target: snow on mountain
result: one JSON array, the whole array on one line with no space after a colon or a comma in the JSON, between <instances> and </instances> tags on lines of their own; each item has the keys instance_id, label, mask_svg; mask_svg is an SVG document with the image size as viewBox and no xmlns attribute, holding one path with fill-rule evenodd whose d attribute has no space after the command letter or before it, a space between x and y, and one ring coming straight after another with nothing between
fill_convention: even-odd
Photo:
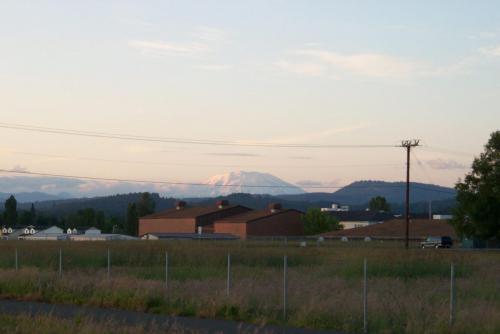
<instances>
[{"instance_id":1,"label":"snow on mountain","mask_svg":"<svg viewBox=\"0 0 500 334\"><path fill-rule=\"evenodd\" d=\"M297 194L304 193L304 190L290 183L288 183L273 175L267 173L244 171L237 171L224 174L216 175L211 177L203 183L212 185L212 187L206 187L207 194L203 196L214 196L227 195L233 193L269 194L271 195L286 194Z\"/></svg>"},{"instance_id":2,"label":"snow on mountain","mask_svg":"<svg viewBox=\"0 0 500 334\"><path fill-rule=\"evenodd\" d=\"M233 193L242 193L280 195L304 194L304 190L292 184L286 182L268 173L238 171L214 176L196 185L163 185L147 183L112 182L79 180L69 180L60 178L38 177L0 177L0 187L4 193L0 193L0 201L5 200L11 193L16 194L20 202L29 202L74 197L74 198L85 197L102 196L120 193L139 192L156 192L162 195L181 198L186 197L208 197L226 195ZM29 196L21 194L26 192L37 192Z\"/></svg>"}]
</instances>

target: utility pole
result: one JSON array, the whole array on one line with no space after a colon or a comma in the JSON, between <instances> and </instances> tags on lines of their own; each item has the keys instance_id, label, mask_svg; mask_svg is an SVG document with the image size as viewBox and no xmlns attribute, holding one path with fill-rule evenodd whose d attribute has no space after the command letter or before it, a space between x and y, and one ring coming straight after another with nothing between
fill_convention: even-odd
<instances>
[{"instance_id":1,"label":"utility pole","mask_svg":"<svg viewBox=\"0 0 500 334\"><path fill-rule=\"evenodd\" d=\"M401 147L406 148L407 154L407 166L406 177L407 175L406 182L406 195L405 216L406 220L405 241L405 248L408 249L409 247L409 232L410 210L410 164L411 148L419 146L420 140L414 140L406 140L402 141Z\"/></svg>"}]
</instances>

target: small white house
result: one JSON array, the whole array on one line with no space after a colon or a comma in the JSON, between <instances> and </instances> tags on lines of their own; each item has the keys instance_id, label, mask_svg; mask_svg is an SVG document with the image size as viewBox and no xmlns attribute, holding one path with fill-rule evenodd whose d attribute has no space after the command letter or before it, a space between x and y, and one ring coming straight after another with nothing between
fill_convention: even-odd
<instances>
[{"instance_id":1,"label":"small white house","mask_svg":"<svg viewBox=\"0 0 500 334\"><path fill-rule=\"evenodd\" d=\"M69 235L73 235L78 234L78 230L76 228L70 229L72 228L68 228L66 232Z\"/></svg>"},{"instance_id":2,"label":"small white house","mask_svg":"<svg viewBox=\"0 0 500 334\"><path fill-rule=\"evenodd\" d=\"M5 235L13 233L13 231L12 227L5 227L5 225L2 229L2 234Z\"/></svg>"},{"instance_id":3,"label":"small white house","mask_svg":"<svg viewBox=\"0 0 500 334\"><path fill-rule=\"evenodd\" d=\"M37 232L34 226L30 225L31 226L26 226L24 229L24 234L27 235L33 235Z\"/></svg>"}]
</instances>

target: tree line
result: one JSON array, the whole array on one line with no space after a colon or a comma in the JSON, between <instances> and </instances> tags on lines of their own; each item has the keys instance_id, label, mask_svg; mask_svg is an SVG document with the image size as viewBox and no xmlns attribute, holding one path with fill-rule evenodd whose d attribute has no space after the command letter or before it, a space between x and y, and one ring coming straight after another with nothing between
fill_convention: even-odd
<instances>
[{"instance_id":1,"label":"tree line","mask_svg":"<svg viewBox=\"0 0 500 334\"><path fill-rule=\"evenodd\" d=\"M103 211L88 207L60 216L51 215L47 214L42 211L37 211L35 205L31 203L31 208L22 210L18 209L18 204L15 196L11 195L4 203L4 210L0 217L0 225L9 227L24 226L32 225L42 227L49 227L54 225L64 229L69 228L75 228L86 229L91 227L95 227L99 229L104 233L122 233L132 235L137 235L138 231L138 222L140 217L154 212L156 205L152 194L146 192L141 194L138 200L128 204L126 215L106 215Z\"/></svg>"}]
</instances>

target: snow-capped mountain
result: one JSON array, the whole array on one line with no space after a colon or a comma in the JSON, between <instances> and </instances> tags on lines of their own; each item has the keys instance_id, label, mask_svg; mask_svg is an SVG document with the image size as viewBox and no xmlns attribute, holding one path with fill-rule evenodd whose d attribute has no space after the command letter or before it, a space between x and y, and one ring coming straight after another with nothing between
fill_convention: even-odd
<instances>
[{"instance_id":1,"label":"snow-capped mountain","mask_svg":"<svg viewBox=\"0 0 500 334\"><path fill-rule=\"evenodd\" d=\"M210 197L244 192L254 194L286 195L300 194L306 191L292 184L286 182L268 173L238 171L213 176L206 180L192 185L163 185L148 183L112 182L80 180L70 180L61 178L43 177L0 177L0 187L4 193L0 193L0 200L4 200L11 194L18 194L20 202L31 202L48 199L89 197L110 195L119 193L142 192L146 191L159 193L164 196L181 198L186 197ZM23 196L23 192L29 191L43 193L39 196Z\"/></svg>"},{"instance_id":2,"label":"snow-capped mountain","mask_svg":"<svg viewBox=\"0 0 500 334\"><path fill-rule=\"evenodd\" d=\"M204 183L212 185L211 187L206 187L207 194L204 196L212 196L227 195L233 193L269 194L271 195L292 194L298 194L306 192L304 190L290 183L288 183L273 175L267 173L244 171L237 171L213 176L208 179Z\"/></svg>"}]
</instances>

